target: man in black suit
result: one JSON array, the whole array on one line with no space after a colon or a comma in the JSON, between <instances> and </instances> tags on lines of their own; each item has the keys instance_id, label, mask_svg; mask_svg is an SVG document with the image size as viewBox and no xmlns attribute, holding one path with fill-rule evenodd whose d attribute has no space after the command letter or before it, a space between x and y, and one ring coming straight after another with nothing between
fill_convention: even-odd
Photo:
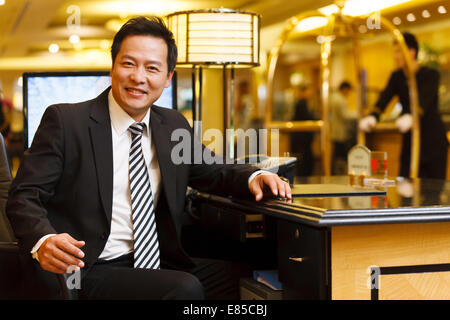
<instances>
[{"instance_id":1,"label":"man in black suit","mask_svg":"<svg viewBox=\"0 0 450 320\"><path fill-rule=\"evenodd\" d=\"M26 151L21 166L11 187L6 210L25 257L35 270L25 273L35 280L40 279L50 287L51 275L66 273L70 265L81 269L81 285L80 296L84 298L185 299L203 298L205 289L207 298L211 276L228 276L226 268L209 260L194 260L185 253L180 242L180 232L187 186L209 192L249 196L253 194L258 202L263 197L263 188L268 187L274 195L291 198L290 186L274 174L261 174L252 167L244 165L194 164L194 153L198 147L187 122L183 116L175 111L152 105L170 83L176 65L177 49L171 33L160 19L139 17L128 21L115 36L112 47L112 86L95 99L77 104L59 104L47 108L31 147ZM175 164L171 153L176 142L170 140L175 129L186 129L191 143L191 162ZM152 250L144 260L152 261L153 267L136 265L137 232L139 223L145 230L146 238L140 242ZM142 161L140 185L133 190L135 161ZM215 279L214 284L225 290L230 290L221 279ZM147 214L134 218L138 207Z\"/></svg>"},{"instance_id":2,"label":"man in black suit","mask_svg":"<svg viewBox=\"0 0 450 320\"><path fill-rule=\"evenodd\" d=\"M439 111L439 72L435 69L425 66L420 66L418 60L419 45L415 35L404 31L403 36L409 52L416 79L418 94L420 123L420 151L419 178L445 179L446 175L448 144L445 126ZM380 117L394 96L398 96L402 109L401 115L396 121L396 125L402 134L402 143L399 176L409 177L410 171L411 141L411 130L413 122L410 107L410 101L406 62L401 52L399 45L395 43L395 56L398 69L392 72L387 85L380 94L372 113L360 120L359 125L361 130L369 132L374 128Z\"/></svg>"}]
</instances>

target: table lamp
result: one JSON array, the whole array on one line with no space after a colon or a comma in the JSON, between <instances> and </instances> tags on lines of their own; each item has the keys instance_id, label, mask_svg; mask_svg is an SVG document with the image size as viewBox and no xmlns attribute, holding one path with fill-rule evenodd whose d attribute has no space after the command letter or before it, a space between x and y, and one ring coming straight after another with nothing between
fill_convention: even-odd
<instances>
[{"instance_id":1,"label":"table lamp","mask_svg":"<svg viewBox=\"0 0 450 320\"><path fill-rule=\"evenodd\" d=\"M229 157L233 152L233 138L227 142L226 135L227 129L234 128L232 123L234 104L234 69L238 67L253 67L259 65L260 31L260 15L249 12L221 8L219 9L207 9L175 12L167 16L169 28L174 35L178 50L177 67L188 67L193 69L192 78L193 102L192 106L194 126L194 134L197 135L200 131L199 127L202 117L202 67L212 67L223 68L223 81L224 143L224 157ZM229 80L227 78L227 69L230 73ZM230 99L226 99L229 93Z\"/></svg>"}]
</instances>

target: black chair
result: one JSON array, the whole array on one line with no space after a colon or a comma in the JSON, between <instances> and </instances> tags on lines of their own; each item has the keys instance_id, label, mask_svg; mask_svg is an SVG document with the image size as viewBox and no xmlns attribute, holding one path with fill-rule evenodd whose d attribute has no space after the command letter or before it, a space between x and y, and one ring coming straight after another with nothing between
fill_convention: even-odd
<instances>
[{"instance_id":1,"label":"black chair","mask_svg":"<svg viewBox=\"0 0 450 320\"><path fill-rule=\"evenodd\" d=\"M7 299L19 299L23 298L23 286L21 272L21 261L19 248L10 224L5 212L5 208L8 197L8 191L12 179L5 145L3 137L0 132L0 300ZM67 300L74 299L74 294L66 287L66 275L57 275L63 298Z\"/></svg>"}]
</instances>

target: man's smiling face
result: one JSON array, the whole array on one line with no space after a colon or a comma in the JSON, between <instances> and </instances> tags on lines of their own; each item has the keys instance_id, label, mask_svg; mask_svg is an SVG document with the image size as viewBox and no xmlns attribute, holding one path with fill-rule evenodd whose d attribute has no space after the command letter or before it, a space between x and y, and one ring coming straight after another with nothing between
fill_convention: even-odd
<instances>
[{"instance_id":1,"label":"man's smiling face","mask_svg":"<svg viewBox=\"0 0 450 320\"><path fill-rule=\"evenodd\" d=\"M160 96L163 90L169 86L173 74L172 70L169 74L167 61L168 49L166 42L161 38L144 35L130 35L125 38L121 44L120 49L116 57L111 71L112 83L112 93L115 99L122 109L138 122L142 120L148 109Z\"/></svg>"}]
</instances>

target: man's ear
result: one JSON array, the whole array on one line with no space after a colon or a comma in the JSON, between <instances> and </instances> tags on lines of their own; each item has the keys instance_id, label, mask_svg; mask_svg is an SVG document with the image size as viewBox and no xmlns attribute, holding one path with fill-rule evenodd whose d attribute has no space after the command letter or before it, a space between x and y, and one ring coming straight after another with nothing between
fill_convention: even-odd
<instances>
[{"instance_id":1,"label":"man's ear","mask_svg":"<svg viewBox=\"0 0 450 320\"><path fill-rule=\"evenodd\" d=\"M413 60L411 61L417 60L417 51L414 49L409 49L410 57Z\"/></svg>"},{"instance_id":2,"label":"man's ear","mask_svg":"<svg viewBox=\"0 0 450 320\"><path fill-rule=\"evenodd\" d=\"M168 88L170 86L172 77L173 77L174 71L175 70L170 71L168 74L167 81L165 85L165 88Z\"/></svg>"}]
</instances>

